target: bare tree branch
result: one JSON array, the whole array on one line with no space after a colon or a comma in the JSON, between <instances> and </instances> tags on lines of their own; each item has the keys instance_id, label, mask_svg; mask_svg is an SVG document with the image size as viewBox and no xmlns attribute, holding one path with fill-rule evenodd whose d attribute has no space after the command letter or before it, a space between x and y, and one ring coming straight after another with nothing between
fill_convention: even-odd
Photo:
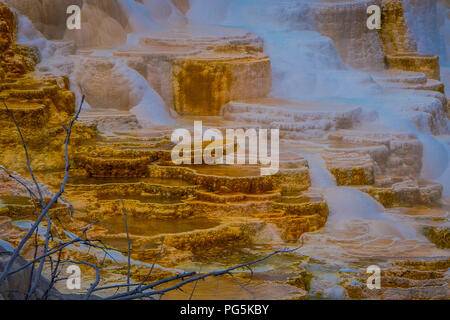
<instances>
[{"instance_id":1,"label":"bare tree branch","mask_svg":"<svg viewBox=\"0 0 450 320\"><path fill-rule=\"evenodd\" d=\"M208 273L194 277L193 276L197 274L193 272L186 274L181 274L177 276L170 278L164 279L154 283L145 286L140 289L141 293L137 289L127 292L108 297L107 299L128 300L132 299L136 299L144 297L148 297L154 295L161 295L167 292L179 289L188 284L189 283L204 279L210 277L216 277L222 275L229 274L233 271L245 267L259 263L268 259L275 255L283 253L291 253L296 251L300 249L300 247L292 249L283 249L275 251L268 255L262 258L255 260L251 262L242 264L226 269L218 271ZM183 281L173 286L164 289L151 291L146 291L162 284L183 278L187 278L188 277L193 277Z\"/></svg>"},{"instance_id":2,"label":"bare tree branch","mask_svg":"<svg viewBox=\"0 0 450 320\"><path fill-rule=\"evenodd\" d=\"M31 287L28 293L27 294L27 298L30 298L37 288L38 285L41 278L41 276L43 269L45 261L45 257L42 257L41 261L40 259L38 270ZM47 230L45 240L44 250L44 254L46 254L48 250L49 243L51 231L51 222L50 218L47 213L46 217L47 221Z\"/></svg>"},{"instance_id":3,"label":"bare tree branch","mask_svg":"<svg viewBox=\"0 0 450 320\"><path fill-rule=\"evenodd\" d=\"M70 167L68 150L68 146L70 139L72 129L75 122L78 118L83 106L85 97L83 95L80 105L79 109L76 113L74 117L70 122L65 141L65 171L64 178L60 190L45 207L39 185L35 179L30 165L29 164L29 158L27 149L21 132L13 116L11 111L7 108L6 104L3 99L3 103L14 121L19 132L26 152L27 158L28 168L38 189L40 196L43 209L40 215L32 226L27 234L20 242L7 264L5 268L0 276L0 284L7 278L10 269L19 255L23 247L40 224L43 218L46 217L49 211L58 200L60 196L64 193L65 186L68 178Z\"/></svg>"},{"instance_id":4,"label":"bare tree branch","mask_svg":"<svg viewBox=\"0 0 450 320\"><path fill-rule=\"evenodd\" d=\"M130 279L130 275L131 255L131 246L129 233L127 219L127 212L125 206L120 190L119 189L120 198L124 215L124 220L126 231L128 248L127 259L127 291L129 291Z\"/></svg>"}]
</instances>

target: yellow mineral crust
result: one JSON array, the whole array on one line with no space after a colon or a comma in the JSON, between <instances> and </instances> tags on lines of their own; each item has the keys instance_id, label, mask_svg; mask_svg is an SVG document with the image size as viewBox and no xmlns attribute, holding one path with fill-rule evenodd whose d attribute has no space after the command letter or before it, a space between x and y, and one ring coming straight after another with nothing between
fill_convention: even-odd
<instances>
[{"instance_id":1,"label":"yellow mineral crust","mask_svg":"<svg viewBox=\"0 0 450 320\"><path fill-rule=\"evenodd\" d=\"M37 170L44 170L64 167L64 156L63 144L65 132L61 125L68 122L75 111L75 94L69 90L69 81L67 77L45 76L34 73L35 64L39 62L39 52L34 48L16 44L16 24L14 16L7 6L0 3L0 97L8 107L21 129L30 152L32 166ZM4 104L0 104L0 142L2 146L2 152L0 156L0 163L12 169L20 170L26 168L25 157L17 156L23 154L23 148L19 135L12 119ZM72 141L75 146L82 139L90 139L96 134L93 130L76 125Z\"/></svg>"},{"instance_id":2,"label":"yellow mineral crust","mask_svg":"<svg viewBox=\"0 0 450 320\"><path fill-rule=\"evenodd\" d=\"M194 57L175 61L173 68L174 109L181 115L209 115L213 116L220 115L221 109L225 104L233 100L262 97L267 95L271 88L271 76L270 61L268 57L258 58L247 57L232 59L225 59L209 58L199 59Z\"/></svg>"},{"instance_id":3,"label":"yellow mineral crust","mask_svg":"<svg viewBox=\"0 0 450 320\"><path fill-rule=\"evenodd\" d=\"M421 55L417 53L417 45L409 29L405 20L404 5L401 0L382 0L382 27L379 31L380 36L383 43L384 49L386 56L386 64L388 68L409 71L422 72L426 74L429 79L440 80L440 72L439 57L431 55Z\"/></svg>"}]
</instances>

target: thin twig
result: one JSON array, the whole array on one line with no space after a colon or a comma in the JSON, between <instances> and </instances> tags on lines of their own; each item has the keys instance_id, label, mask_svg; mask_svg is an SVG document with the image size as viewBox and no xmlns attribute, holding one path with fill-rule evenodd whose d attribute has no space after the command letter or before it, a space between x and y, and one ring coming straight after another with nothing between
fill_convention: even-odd
<instances>
[{"instance_id":1,"label":"thin twig","mask_svg":"<svg viewBox=\"0 0 450 320\"><path fill-rule=\"evenodd\" d=\"M24 187L30 195L31 197L32 198L38 201L39 201L37 197L33 191L27 186L25 182L21 181L20 179L16 177L5 168L2 166L0 166L0 170L2 170L11 178L16 181Z\"/></svg>"},{"instance_id":2,"label":"thin twig","mask_svg":"<svg viewBox=\"0 0 450 320\"><path fill-rule=\"evenodd\" d=\"M127 257L127 292L129 292L130 278L131 255L131 245L128 227L127 218L127 213L123 199L120 191L119 191L122 208L124 215L124 219L126 231L128 248Z\"/></svg>"},{"instance_id":3,"label":"thin twig","mask_svg":"<svg viewBox=\"0 0 450 320\"><path fill-rule=\"evenodd\" d=\"M41 278L41 276L43 269L45 261L45 257L44 257L40 260L38 269L37 274L34 279L33 283L28 293L27 294L27 298L30 298L37 288L38 285ZM45 255L48 251L49 242L50 238L51 230L51 221L47 213L46 217L47 221L47 228L44 247L44 253Z\"/></svg>"},{"instance_id":4,"label":"thin twig","mask_svg":"<svg viewBox=\"0 0 450 320\"><path fill-rule=\"evenodd\" d=\"M144 280L143 280L138 288L138 290L143 286L141 285L145 284L151 275L153 271L157 261L162 252L165 238L163 237L162 236L162 240L160 249L157 255L156 256L151 268L150 268L149 272Z\"/></svg>"},{"instance_id":5,"label":"thin twig","mask_svg":"<svg viewBox=\"0 0 450 320\"><path fill-rule=\"evenodd\" d=\"M195 283L189 298L189 300L192 300L193 296L199 280L198 279ZM200 266L199 273L201 272L201 268Z\"/></svg>"},{"instance_id":6,"label":"thin twig","mask_svg":"<svg viewBox=\"0 0 450 320\"><path fill-rule=\"evenodd\" d=\"M259 263L268 259L275 255L282 253L291 253L297 251L300 247L292 249L283 249L275 251L268 255L262 258L255 260L251 262L242 264L223 270L208 273L187 279L181 282L176 285L164 289L146 292L145 291L153 288L163 283L170 282L164 279L152 284L145 286L141 289L142 293L138 293L136 289L132 291L108 297L108 299L128 300L132 299L136 299L153 295L158 295L163 294L167 292L179 289L189 283L194 282L200 279L204 279L208 277L215 277L226 274L230 274L234 270ZM188 276L193 276L197 273L193 272Z\"/></svg>"}]
</instances>

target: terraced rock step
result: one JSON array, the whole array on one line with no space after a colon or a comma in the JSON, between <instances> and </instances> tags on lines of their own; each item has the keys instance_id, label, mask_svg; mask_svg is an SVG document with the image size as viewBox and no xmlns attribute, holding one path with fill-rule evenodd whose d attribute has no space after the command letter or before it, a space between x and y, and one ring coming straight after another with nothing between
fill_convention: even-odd
<instances>
[{"instance_id":1,"label":"terraced rock step","mask_svg":"<svg viewBox=\"0 0 450 320\"><path fill-rule=\"evenodd\" d=\"M284 131L289 131L314 134L312 133L346 128L350 128L359 123L364 116L366 116L360 107L348 104L336 104L302 103L285 100L267 99L257 99L242 102L234 101L227 104L223 110L223 115L225 119L235 121L245 121L250 123L254 123L272 128L278 128ZM285 132L280 136L285 137L293 136Z\"/></svg>"},{"instance_id":2,"label":"terraced rock step","mask_svg":"<svg viewBox=\"0 0 450 320\"><path fill-rule=\"evenodd\" d=\"M120 195L136 196L145 193L157 195L162 195L166 198L181 198L194 195L199 187L190 184L182 180L172 179L138 178L134 179L130 178L122 179L122 180L115 178L102 178L70 177L67 184L69 189L76 192L91 191L96 192L99 199L107 199L113 197L120 198Z\"/></svg>"},{"instance_id":3,"label":"terraced rock step","mask_svg":"<svg viewBox=\"0 0 450 320\"><path fill-rule=\"evenodd\" d=\"M235 28L231 29L217 26L187 25L185 28L173 29L169 32L164 31L160 32L153 32L140 39L140 44L144 47L158 51L167 50L169 53L173 47L186 51L188 49L200 51L210 50L218 52L224 51L243 52L253 51L258 52L263 52L263 42L261 38L244 30Z\"/></svg>"},{"instance_id":4,"label":"terraced rock step","mask_svg":"<svg viewBox=\"0 0 450 320\"><path fill-rule=\"evenodd\" d=\"M264 192L273 190L282 185L291 183L298 186L304 190L308 188L309 184L309 176L306 168L294 169L281 169L279 173L271 176L259 176L255 175L245 176L245 171L243 171L244 176L235 176L203 174L193 169L184 167L164 166L149 166L149 176L159 178L180 178L195 184L200 185L210 191L219 191L224 188L233 192L256 193Z\"/></svg>"},{"instance_id":5,"label":"terraced rock step","mask_svg":"<svg viewBox=\"0 0 450 320\"><path fill-rule=\"evenodd\" d=\"M324 157L329 171L335 178L338 186L359 185L371 185L375 183L375 164L369 154L363 154L344 152L339 153L333 152L329 152Z\"/></svg>"},{"instance_id":6,"label":"terraced rock step","mask_svg":"<svg viewBox=\"0 0 450 320\"><path fill-rule=\"evenodd\" d=\"M259 57L245 56L241 57L227 56L217 57L215 53L214 55L209 55L190 57L184 57L178 60L174 63L172 72L173 76L174 108L180 115L203 115L216 116L220 114L222 106L232 100L263 97L269 93L271 88L270 61L268 57Z\"/></svg>"},{"instance_id":7,"label":"terraced rock step","mask_svg":"<svg viewBox=\"0 0 450 320\"><path fill-rule=\"evenodd\" d=\"M69 86L67 78L61 77L51 77L40 80L25 77L14 79L0 80L1 95L8 107L13 113L20 126L27 127L34 127L40 128L48 126L49 122L55 118L50 116L51 110L70 113L74 111L74 103L75 101L74 94L68 90ZM5 108L1 108L0 113L0 121L6 125L11 122L10 117Z\"/></svg>"},{"instance_id":8,"label":"terraced rock step","mask_svg":"<svg viewBox=\"0 0 450 320\"><path fill-rule=\"evenodd\" d=\"M0 11L1 26L0 35L0 97L8 107L21 130L32 160L31 166L36 170L56 170L65 166L60 157L63 146L65 131L61 124L68 123L75 110L75 95L70 89L69 77L52 75L48 73L34 73L35 67L40 60L40 54L35 47L17 44L17 24L16 17L7 6L0 4ZM16 156L23 153L22 143L12 118L3 105L0 109L0 139L1 145L8 146L0 155L0 163L12 170L24 170L27 166L25 158ZM88 140L94 136L94 130L78 125L74 128L71 142L74 147L82 140Z\"/></svg>"},{"instance_id":9,"label":"terraced rock step","mask_svg":"<svg viewBox=\"0 0 450 320\"><path fill-rule=\"evenodd\" d=\"M88 126L96 127L100 131L106 136L114 136L115 133L123 131L123 130L140 129L141 127L135 115L128 112L116 110L104 109L106 110L96 111L86 110L80 114L78 121L87 125Z\"/></svg>"},{"instance_id":10,"label":"terraced rock step","mask_svg":"<svg viewBox=\"0 0 450 320\"><path fill-rule=\"evenodd\" d=\"M366 283L368 275L362 272L350 273L344 270L341 274L343 277L343 285L351 299L405 299L409 300L428 299L446 299L448 296L448 277L449 259L444 257L438 257L429 259L406 260L392 264L389 268L382 271L381 278L381 289L377 290L369 290Z\"/></svg>"},{"instance_id":11,"label":"terraced rock step","mask_svg":"<svg viewBox=\"0 0 450 320\"><path fill-rule=\"evenodd\" d=\"M37 103L21 102L23 103L15 103L7 102L8 108L11 112L20 125L33 128L34 127L40 128L45 127L49 119L49 108L45 105ZM3 106L0 110L0 121L5 124L14 125L9 112Z\"/></svg>"},{"instance_id":12,"label":"terraced rock step","mask_svg":"<svg viewBox=\"0 0 450 320\"><path fill-rule=\"evenodd\" d=\"M430 206L439 204L442 197L443 188L440 184L428 182L417 183L416 181L404 181L399 183L393 183L392 186L378 187L367 187L361 188L361 191L365 192L372 196L376 200L386 207L401 206L407 207L409 206L426 205Z\"/></svg>"},{"instance_id":13,"label":"terraced rock step","mask_svg":"<svg viewBox=\"0 0 450 320\"><path fill-rule=\"evenodd\" d=\"M410 71L397 70L393 69L394 70L386 70L382 72L373 73L371 74L374 80L378 82L384 82L393 84L397 83L408 84L425 84L428 79L425 73L416 72Z\"/></svg>"},{"instance_id":14,"label":"terraced rock step","mask_svg":"<svg viewBox=\"0 0 450 320\"><path fill-rule=\"evenodd\" d=\"M394 177L409 176L419 178L422 162L423 147L419 140L413 135L405 132L392 130L384 133L382 129L374 127L365 129L353 130L341 130L328 135L329 142L324 155L330 170L334 172L337 180L344 185L357 184L372 184L376 183L375 176L384 175L389 175ZM351 177L354 169L358 171L353 173L360 176L361 180L352 182L345 177Z\"/></svg>"},{"instance_id":15,"label":"terraced rock step","mask_svg":"<svg viewBox=\"0 0 450 320\"><path fill-rule=\"evenodd\" d=\"M388 67L392 69L396 69L408 71L421 72L427 75L428 79L440 80L440 73L439 56L427 55L421 55L414 53L398 53L394 55L388 55L386 56Z\"/></svg>"},{"instance_id":16,"label":"terraced rock step","mask_svg":"<svg viewBox=\"0 0 450 320\"><path fill-rule=\"evenodd\" d=\"M444 94L444 84L438 80L433 79L429 79L425 73L415 72L410 72L399 70L393 69L385 72L372 74L373 79L384 88L398 89L419 90L427 90L439 92Z\"/></svg>"},{"instance_id":17,"label":"terraced rock step","mask_svg":"<svg viewBox=\"0 0 450 320\"><path fill-rule=\"evenodd\" d=\"M443 93L445 92L445 88L443 83L437 80L430 79L424 84L400 84L385 86L385 87L398 89L417 90L425 90L434 91L438 92Z\"/></svg>"},{"instance_id":18,"label":"terraced rock step","mask_svg":"<svg viewBox=\"0 0 450 320\"><path fill-rule=\"evenodd\" d=\"M234 203L250 202L265 201L272 201L277 200L281 197L281 193L276 191L270 191L265 193L255 194L250 194L234 192L230 193L210 192L202 190L196 191L196 199L200 201L207 202L219 203L223 204Z\"/></svg>"},{"instance_id":19,"label":"terraced rock step","mask_svg":"<svg viewBox=\"0 0 450 320\"><path fill-rule=\"evenodd\" d=\"M33 202L29 201L29 198L21 196L0 196L0 215L17 219L20 218L26 218L35 216L37 211L38 204ZM67 205L61 204L55 204L49 211L50 217L62 217L70 215L71 210ZM45 201L49 202L49 198Z\"/></svg>"},{"instance_id":20,"label":"terraced rock step","mask_svg":"<svg viewBox=\"0 0 450 320\"><path fill-rule=\"evenodd\" d=\"M150 85L162 98L167 105L182 115L202 115L215 116L220 114L222 106L232 100L264 97L271 91L271 61L263 52L263 42L261 38L243 30L211 26L189 25L183 28L175 29L168 32L152 32L141 38L135 47L117 50L112 53L113 57L122 59L127 66L135 70L148 81ZM132 108L131 102L119 87L112 93L104 88L114 88L115 84L109 81L120 76L113 58L99 56L87 49L83 54L83 81L87 83L95 82L98 86L89 88L86 94L89 103L104 107L126 110Z\"/></svg>"}]
</instances>

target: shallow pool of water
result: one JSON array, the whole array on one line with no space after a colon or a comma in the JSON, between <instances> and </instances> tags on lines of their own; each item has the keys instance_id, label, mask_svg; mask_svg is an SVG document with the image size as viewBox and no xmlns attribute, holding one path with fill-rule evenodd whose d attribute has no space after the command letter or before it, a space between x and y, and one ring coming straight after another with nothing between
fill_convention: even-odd
<instances>
[{"instance_id":1,"label":"shallow pool of water","mask_svg":"<svg viewBox=\"0 0 450 320\"><path fill-rule=\"evenodd\" d=\"M197 172L201 174L217 176L237 177L241 177L260 176L261 174L260 167L252 165L193 165L187 167L193 169Z\"/></svg>"},{"instance_id":2,"label":"shallow pool of water","mask_svg":"<svg viewBox=\"0 0 450 320\"><path fill-rule=\"evenodd\" d=\"M29 197L16 196L8 195L0 195L0 206L3 205L32 205L32 202Z\"/></svg>"},{"instance_id":3,"label":"shallow pool of water","mask_svg":"<svg viewBox=\"0 0 450 320\"><path fill-rule=\"evenodd\" d=\"M142 203L166 204L179 204L183 203L178 199L164 198L160 196L156 195L128 195L124 197L123 198L123 199L126 205L127 200L133 200L138 201ZM117 194L109 194L111 195L103 196L99 199L101 200L117 200L121 197Z\"/></svg>"},{"instance_id":4,"label":"shallow pool of water","mask_svg":"<svg viewBox=\"0 0 450 320\"><path fill-rule=\"evenodd\" d=\"M179 220L150 220L143 218L138 218L129 216L127 220L129 233L134 235L151 236L155 236L161 234L174 234L192 231L195 230L212 228L217 226L221 223L219 221L206 218L187 219ZM114 217L103 220L102 222L115 233L122 233L126 232L124 220L123 216L119 217Z\"/></svg>"},{"instance_id":5,"label":"shallow pool of water","mask_svg":"<svg viewBox=\"0 0 450 320\"><path fill-rule=\"evenodd\" d=\"M68 185L91 185L114 184L129 184L143 182L143 183L164 185L173 186L189 186L189 183L180 179L170 179L148 178L130 178L108 177L95 177L77 176L73 176L68 179Z\"/></svg>"}]
</instances>

